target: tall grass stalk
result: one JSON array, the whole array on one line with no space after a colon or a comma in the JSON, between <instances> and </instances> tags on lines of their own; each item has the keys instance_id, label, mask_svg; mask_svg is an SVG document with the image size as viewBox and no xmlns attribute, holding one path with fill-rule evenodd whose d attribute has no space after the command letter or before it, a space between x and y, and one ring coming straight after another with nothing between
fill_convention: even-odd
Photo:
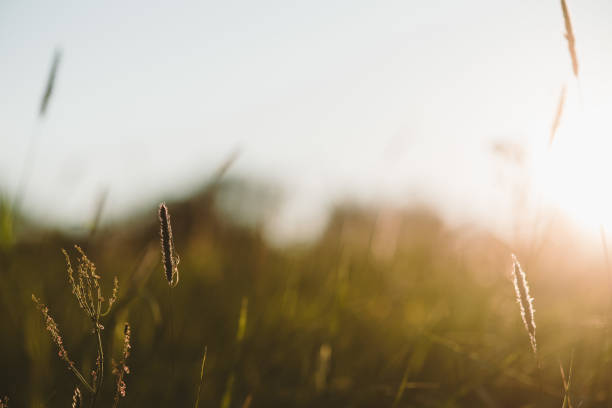
<instances>
[{"instance_id":1,"label":"tall grass stalk","mask_svg":"<svg viewBox=\"0 0 612 408\"><path fill-rule=\"evenodd\" d=\"M229 408L231 405L235 380L235 373L237 364L241 358L242 350L242 345L245 337L248 313L248 299L245 295L242 299L238 322L236 338L237 353L235 355L230 376L228 378L224 394L221 403L221 408Z\"/></svg>"},{"instance_id":2,"label":"tall grass stalk","mask_svg":"<svg viewBox=\"0 0 612 408\"><path fill-rule=\"evenodd\" d=\"M570 392L572 376L574 356L573 357L573 350L570 359L568 375L566 377L561 361L559 361L559 366L563 384L564 392L562 408L573 408L570 396Z\"/></svg>"},{"instance_id":3,"label":"tall grass stalk","mask_svg":"<svg viewBox=\"0 0 612 408\"><path fill-rule=\"evenodd\" d=\"M576 54L575 39L573 28L569 11L566 0L561 0L561 4L566 32L565 37L568 43L568 48L570 55L572 63L572 69L575 77L578 78L579 70L578 60Z\"/></svg>"},{"instance_id":4,"label":"tall grass stalk","mask_svg":"<svg viewBox=\"0 0 612 408\"><path fill-rule=\"evenodd\" d=\"M565 103L566 99L566 86L564 85L561 92L558 103L557 108L554 119L552 124L551 129L549 140L549 147L552 146L555 137L562 118Z\"/></svg>"},{"instance_id":5,"label":"tall grass stalk","mask_svg":"<svg viewBox=\"0 0 612 408\"><path fill-rule=\"evenodd\" d=\"M56 49L53 58L51 66L43 94L41 100L36 123L35 124L30 139L24 160L21 175L17 187L17 191L14 198L12 207L13 211L18 211L26 191L35 161L41 130L40 126L45 116L52 97L55 86L57 74L62 55L61 50Z\"/></svg>"},{"instance_id":6,"label":"tall grass stalk","mask_svg":"<svg viewBox=\"0 0 612 408\"><path fill-rule=\"evenodd\" d=\"M407 369L405 369L399 386L397 391L393 402L392 407L393 408L397 407L402 397L407 385L408 381L408 375L410 370L410 366L408 364L406 368Z\"/></svg>"},{"instance_id":7,"label":"tall grass stalk","mask_svg":"<svg viewBox=\"0 0 612 408\"><path fill-rule=\"evenodd\" d=\"M525 272L523 271L517 258L514 254L512 254L513 266L513 281L515 289L517 302L520 307L521 316L526 330L529 336L531 346L537 358L536 328L535 319L535 310L533 304L533 299L530 295L529 286L527 281Z\"/></svg>"},{"instance_id":8,"label":"tall grass stalk","mask_svg":"<svg viewBox=\"0 0 612 408\"><path fill-rule=\"evenodd\" d=\"M179 275L178 266L180 259L175 248L172 230L170 213L166 204L163 202L159 204L158 213L158 217L160 224L160 231L161 249L162 263L166 280L169 286L168 302L169 314L169 321L170 341L174 344L175 342L173 312L172 288L177 287L179 280ZM176 374L175 360L171 358L171 371L170 375L173 380Z\"/></svg>"},{"instance_id":9,"label":"tall grass stalk","mask_svg":"<svg viewBox=\"0 0 612 408\"><path fill-rule=\"evenodd\" d=\"M204 372L205 364L207 353L207 346L205 346L203 355L202 360L200 374L199 382L197 390L196 399L194 407L197 408L199 407L199 403L201 391L202 383L203 385Z\"/></svg>"}]
</instances>

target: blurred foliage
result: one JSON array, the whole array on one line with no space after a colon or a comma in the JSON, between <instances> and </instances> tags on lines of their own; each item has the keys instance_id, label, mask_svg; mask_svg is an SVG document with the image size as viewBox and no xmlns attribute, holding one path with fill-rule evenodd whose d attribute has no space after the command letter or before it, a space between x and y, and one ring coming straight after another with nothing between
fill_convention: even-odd
<instances>
[{"instance_id":1,"label":"blurred foliage","mask_svg":"<svg viewBox=\"0 0 612 408\"><path fill-rule=\"evenodd\" d=\"M10 250L14 242L13 227L13 215L9 201L6 197L0 196L0 250Z\"/></svg>"},{"instance_id":2,"label":"blurred foliage","mask_svg":"<svg viewBox=\"0 0 612 408\"><path fill-rule=\"evenodd\" d=\"M96 348L88 332L91 328L70 292L61 249L79 243L97 267L106 287L112 287L112 276L120 276L120 300L103 323L107 357L118 359L122 345L123 322L132 324L132 352L128 361L127 394L120 406L194 406L200 375L203 348L208 350L199 406L214 407L313 407L389 407L560 406L564 397L559 363L568 371L570 354L575 355L570 393L573 406L606 406L612 399L612 374L609 324L609 294L602 260L582 252L567 228L554 231L554 240L534 252L527 243L509 245L478 228L449 228L430 208L370 208L347 204L336 207L323 234L313 244L275 248L266 242L263 222L244 222L228 208L250 208L248 213L269 218L269 203L249 203L241 193L240 183L218 183L188 200L169 204L176 247L181 256L179 285L171 290L164 279L160 258L156 209L131 221L123 221L77 237L54 231L32 230L0 252L0 313L3 331L0 337L0 395L9 395L12 407L68 407L76 381L58 357L30 296L35 292L49 307L60 328L66 347L84 373L92 370ZM540 372L521 322L510 279L512 247L524 264L535 299ZM114 388L108 367L102 406L110 406ZM8 243L7 226L6 206L0 206L2 241Z\"/></svg>"}]
</instances>

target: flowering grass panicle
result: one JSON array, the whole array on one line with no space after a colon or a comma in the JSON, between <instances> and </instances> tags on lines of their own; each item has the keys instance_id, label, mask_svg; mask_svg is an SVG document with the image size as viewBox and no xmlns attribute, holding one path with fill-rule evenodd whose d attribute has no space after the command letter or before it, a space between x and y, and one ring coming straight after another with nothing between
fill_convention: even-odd
<instances>
[{"instance_id":1,"label":"flowering grass panicle","mask_svg":"<svg viewBox=\"0 0 612 408\"><path fill-rule=\"evenodd\" d=\"M126 397L126 384L124 380L124 376L130 373L129 367L127 365L127 360L130 354L131 345L130 343L131 331L129 323L125 323L124 330L124 339L121 360L117 364L113 359L113 374L117 376L116 389L113 407L117 407L119 402L120 397Z\"/></svg>"},{"instance_id":2,"label":"flowering grass panicle","mask_svg":"<svg viewBox=\"0 0 612 408\"><path fill-rule=\"evenodd\" d=\"M161 203L158 212L160 224L161 249L162 255L162 261L166 279L171 287L175 287L178 283L179 279L179 275L178 268L179 258L175 251L171 225L169 212L165 203Z\"/></svg>"},{"instance_id":3,"label":"flowering grass panicle","mask_svg":"<svg viewBox=\"0 0 612 408\"><path fill-rule=\"evenodd\" d=\"M74 362L69 359L68 353L65 348L63 342L62 338L60 334L59 329L55 321L49 313L48 307L42 303L40 301L36 296L32 294L32 300L36 303L37 307L41 312L43 316L44 321L46 330L50 333L52 340L56 345L58 349L58 356L66 362L70 368L74 367Z\"/></svg>"},{"instance_id":4,"label":"flowering grass panicle","mask_svg":"<svg viewBox=\"0 0 612 408\"><path fill-rule=\"evenodd\" d=\"M118 292L118 280L115 276L111 297L108 300L106 310L102 313L102 305L106 300L102 294L100 283L100 277L96 272L96 268L93 262L88 259L84 252L79 246L74 245L79 254L76 276L67 251L61 249L66 259L69 281L72 287L72 291L77 299L79 305L94 322L98 322L100 317L107 315L110 311L117 298Z\"/></svg>"},{"instance_id":5,"label":"flowering grass panicle","mask_svg":"<svg viewBox=\"0 0 612 408\"><path fill-rule=\"evenodd\" d=\"M513 279L517 301L520 307L521 315L523 322L529 336L531 345L534 353L537 354L536 331L536 326L534 317L535 311L533 304L534 299L530 296L528 282L527 284L526 276L520 265L516 256L512 253L513 265Z\"/></svg>"},{"instance_id":6,"label":"flowering grass panicle","mask_svg":"<svg viewBox=\"0 0 612 408\"><path fill-rule=\"evenodd\" d=\"M81 248L75 245L78 252L76 272L67 252L62 250L66 258L68 277L69 282L80 307L86 314L93 324L92 332L96 338L97 348L97 354L95 362L95 369L91 371L92 381L88 382L77 368L74 362L69 358L57 325L49 313L48 307L41 303L36 296L32 294L32 299L37 305L43 316L47 330L51 334L51 338L58 348L58 355L67 363L69 368L88 392L92 393L92 407L94 406L102 386L104 370L104 355L101 332L104 328L100 322L101 317L110 313L112 306L116 302L119 290L117 277L115 277L111 296L108 300L103 296L100 282L101 278L96 272L96 267L87 257ZM82 394L77 388L73 402L74 407L76 396ZM107 303L105 312L103 310L103 305Z\"/></svg>"}]
</instances>

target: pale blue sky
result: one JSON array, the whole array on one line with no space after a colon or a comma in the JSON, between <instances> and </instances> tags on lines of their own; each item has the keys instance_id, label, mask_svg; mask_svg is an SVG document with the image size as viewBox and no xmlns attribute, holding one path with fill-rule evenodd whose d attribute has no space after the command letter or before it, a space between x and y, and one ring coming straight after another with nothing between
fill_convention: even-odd
<instances>
[{"instance_id":1,"label":"pale blue sky","mask_svg":"<svg viewBox=\"0 0 612 408\"><path fill-rule=\"evenodd\" d=\"M204 179L237 146L243 151L231 173L272 180L287 189L287 205L280 222L289 233L313 225L313 217L334 198L351 194L365 200L379 197L408 202L416 197L440 204L449 217L481 216L495 220L506 209L503 194L493 188L499 179L488 149L493 141L504 140L545 147L562 83L570 85L569 99L580 97L571 73L559 1L342 1L338 0L280 1L21 1L2 0L0 10L0 189L14 193L30 136L40 125L40 146L24 205L33 215L76 226L89 218L100 190L109 188L108 215L173 197ZM570 1L580 61L582 98L607 115L612 99L612 1ZM54 49L59 46L63 51L55 91L44 123L36 126L36 115Z\"/></svg>"}]
</instances>

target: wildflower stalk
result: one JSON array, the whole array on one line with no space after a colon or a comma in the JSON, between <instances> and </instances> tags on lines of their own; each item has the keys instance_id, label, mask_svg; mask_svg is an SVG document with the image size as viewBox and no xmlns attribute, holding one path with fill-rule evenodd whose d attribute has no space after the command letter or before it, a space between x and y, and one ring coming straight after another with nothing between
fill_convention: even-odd
<instances>
[{"instance_id":1,"label":"wildflower stalk","mask_svg":"<svg viewBox=\"0 0 612 408\"><path fill-rule=\"evenodd\" d=\"M58 354L67 364L69 368L83 385L92 395L90 407L94 408L103 385L104 367L104 353L101 333L104 328L100 322L100 318L109 313L117 298L118 288L118 281L115 277L113 290L110 299L105 299L99 282L101 278L96 272L96 267L87 257L80 247L74 246L79 253L76 273L73 268L68 253L63 251L66 259L68 276L68 280L72 287L72 292L75 296L81 309L85 311L93 325L93 333L96 339L97 353L95 368L92 372L92 380L91 385L78 370L65 349L60 335L58 326L48 312L48 308L32 294L32 299L36 303L46 322L46 327L59 350ZM102 313L102 303L107 303L106 311Z\"/></svg>"}]
</instances>

